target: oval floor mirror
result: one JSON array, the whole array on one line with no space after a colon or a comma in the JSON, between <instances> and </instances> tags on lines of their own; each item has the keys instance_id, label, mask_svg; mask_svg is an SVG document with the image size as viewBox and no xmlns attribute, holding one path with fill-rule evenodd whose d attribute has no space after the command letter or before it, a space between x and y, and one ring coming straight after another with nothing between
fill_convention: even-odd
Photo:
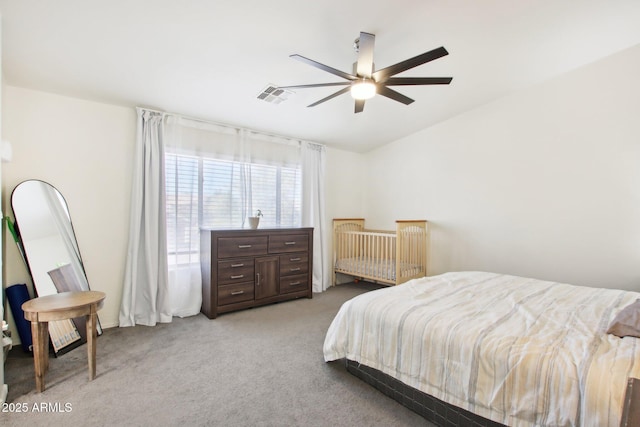
<instances>
[{"instance_id":1,"label":"oval floor mirror","mask_svg":"<svg viewBox=\"0 0 640 427\"><path fill-rule=\"evenodd\" d=\"M60 292L90 290L73 227L67 203L61 193L51 185L41 180L29 180L21 183L12 191L11 202L21 251L32 279L37 296L51 295ZM67 351L86 341L86 329L83 317L67 321L50 322L49 331L52 344L55 352ZM102 332L98 321L98 335Z\"/></svg>"}]
</instances>

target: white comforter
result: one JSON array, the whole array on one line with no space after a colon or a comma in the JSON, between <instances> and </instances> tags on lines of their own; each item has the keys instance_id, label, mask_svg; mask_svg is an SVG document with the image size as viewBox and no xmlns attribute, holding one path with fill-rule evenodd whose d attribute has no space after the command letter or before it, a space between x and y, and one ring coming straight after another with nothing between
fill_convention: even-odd
<instances>
[{"instance_id":1,"label":"white comforter","mask_svg":"<svg viewBox=\"0 0 640 427\"><path fill-rule=\"evenodd\" d=\"M344 303L328 330L324 345L325 361L347 358L379 370L435 397L495 421L512 426L619 426L627 377L640 377L640 339L628 337L622 339L605 333L610 322L620 310L640 297L640 293L617 290L580 287L512 276L480 272L461 272L416 279L399 286L368 292Z\"/></svg>"}]
</instances>

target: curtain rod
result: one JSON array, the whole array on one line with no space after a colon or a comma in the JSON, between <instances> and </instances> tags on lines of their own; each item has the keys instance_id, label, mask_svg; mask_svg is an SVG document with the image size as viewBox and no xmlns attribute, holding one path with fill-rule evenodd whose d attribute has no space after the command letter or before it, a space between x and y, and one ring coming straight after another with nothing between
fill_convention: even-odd
<instances>
[{"instance_id":1,"label":"curtain rod","mask_svg":"<svg viewBox=\"0 0 640 427\"><path fill-rule=\"evenodd\" d=\"M161 114L164 116L171 115L190 120L206 124L214 125L236 130L242 130L255 133L266 137L273 138L278 138L296 142L300 143L305 142L313 144L320 146L325 147L325 145L319 143L281 135L267 133L250 129L220 123L209 120L187 116L175 113L171 113L150 108L146 107L135 107L137 108Z\"/></svg>"}]
</instances>

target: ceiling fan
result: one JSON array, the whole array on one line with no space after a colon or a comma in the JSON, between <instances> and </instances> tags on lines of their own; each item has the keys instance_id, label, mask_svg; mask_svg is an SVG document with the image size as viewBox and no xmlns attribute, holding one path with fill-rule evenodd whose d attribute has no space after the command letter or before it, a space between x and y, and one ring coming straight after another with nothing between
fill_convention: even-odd
<instances>
[{"instance_id":1,"label":"ceiling fan","mask_svg":"<svg viewBox=\"0 0 640 427\"><path fill-rule=\"evenodd\" d=\"M354 47L357 52L357 61L354 65L354 69L352 75L297 54L290 55L290 57L347 80L343 82L325 83L289 86L280 86L281 89L293 89L338 86L347 86L342 89L308 106L313 107L345 93L350 91L352 96L355 100L355 113L361 113L364 109L365 100L371 98L377 94L381 95L406 105L411 104L414 100L388 87L391 86L434 85L450 84L452 77L392 77L407 70L448 55L447 49L440 47L379 70L374 71L373 56L375 35L360 31L360 37L355 40Z\"/></svg>"}]
</instances>

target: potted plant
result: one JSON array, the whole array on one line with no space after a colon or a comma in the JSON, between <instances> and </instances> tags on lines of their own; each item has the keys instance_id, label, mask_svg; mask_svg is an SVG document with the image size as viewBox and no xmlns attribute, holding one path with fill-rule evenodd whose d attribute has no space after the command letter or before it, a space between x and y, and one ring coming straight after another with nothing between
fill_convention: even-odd
<instances>
[{"instance_id":1,"label":"potted plant","mask_svg":"<svg viewBox=\"0 0 640 427\"><path fill-rule=\"evenodd\" d=\"M248 216L249 224L251 229L257 229L259 224L260 217L264 216L263 215L261 211L261 210L258 209L255 216L249 217Z\"/></svg>"}]
</instances>

